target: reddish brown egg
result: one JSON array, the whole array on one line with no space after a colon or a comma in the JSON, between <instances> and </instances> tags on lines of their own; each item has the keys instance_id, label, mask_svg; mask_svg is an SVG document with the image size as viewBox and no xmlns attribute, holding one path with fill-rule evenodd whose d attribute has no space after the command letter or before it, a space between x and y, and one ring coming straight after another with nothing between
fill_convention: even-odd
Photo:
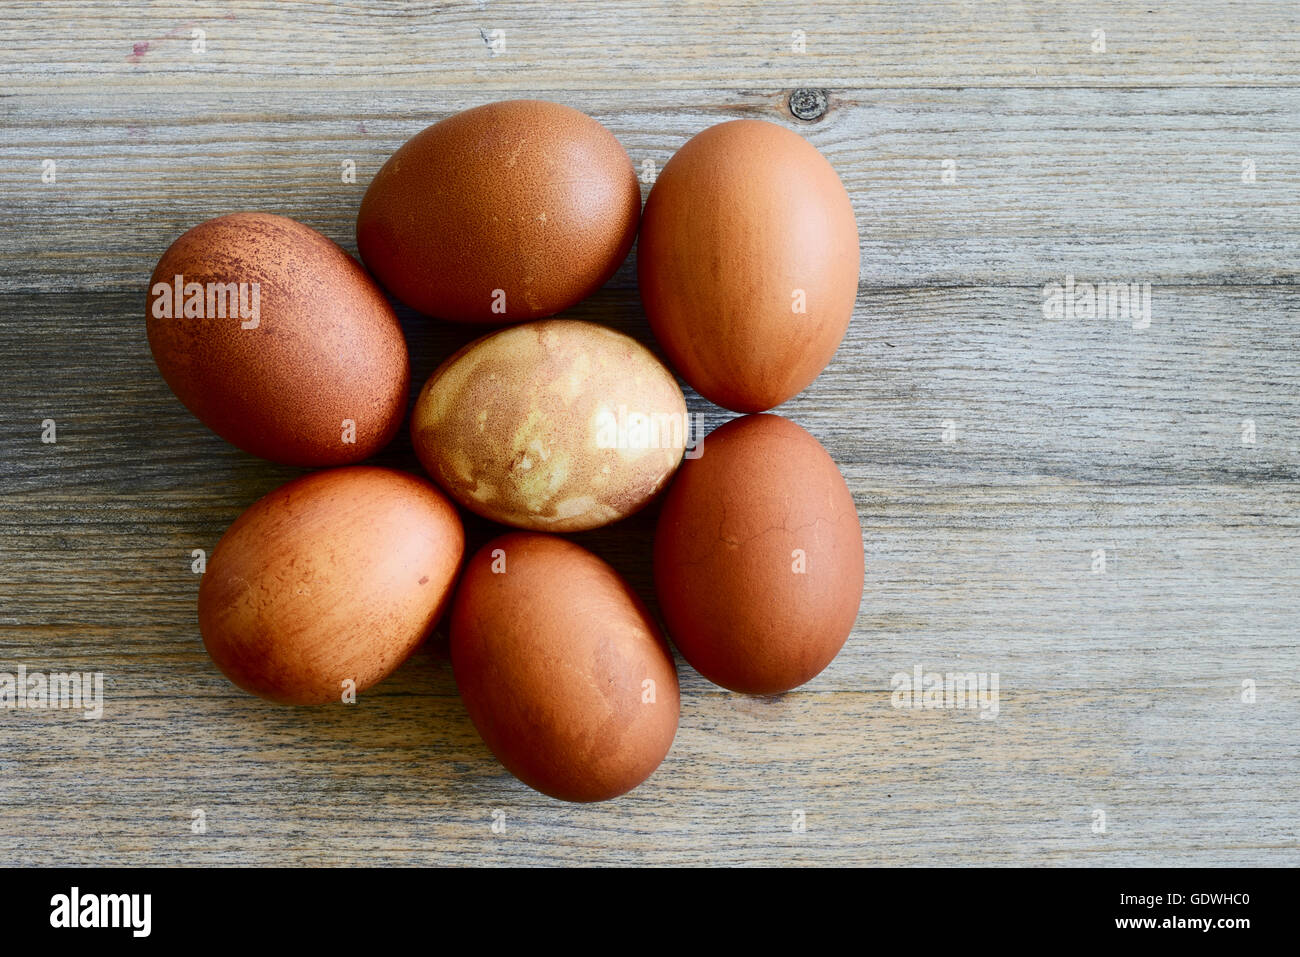
<instances>
[{"instance_id":1,"label":"reddish brown egg","mask_svg":"<svg viewBox=\"0 0 1300 957\"><path fill-rule=\"evenodd\" d=\"M628 255L640 215L640 190L630 158L612 134L596 120L570 107L544 101L516 100L489 104L456 114L422 131L398 149L381 168L363 198L357 221L358 248L366 265L394 296L421 312L448 320L500 324L554 315L585 298L606 282Z\"/></svg>"},{"instance_id":2,"label":"reddish brown egg","mask_svg":"<svg viewBox=\"0 0 1300 957\"><path fill-rule=\"evenodd\" d=\"M230 526L209 559L199 590L199 620L205 646L216 664L237 686L283 704L318 704L341 701L348 690L362 692L394 671L427 636L447 605L464 547L463 529L454 507L431 483L402 471L362 466L313 473L278 488L253 504Z\"/></svg>"},{"instance_id":3,"label":"reddish brown egg","mask_svg":"<svg viewBox=\"0 0 1300 957\"><path fill-rule=\"evenodd\" d=\"M209 429L249 453L286 464L313 466L348 464L369 457L388 443L400 426L408 396L409 374L407 350L398 320L384 295L357 262L331 240L292 219L265 213L239 213L212 219L186 232L165 251L151 279L147 310L148 341L161 374L176 395Z\"/></svg>"},{"instance_id":4,"label":"reddish brown egg","mask_svg":"<svg viewBox=\"0 0 1300 957\"><path fill-rule=\"evenodd\" d=\"M850 199L830 163L800 135L770 122L739 119L712 127L691 138L663 167L646 203L638 248L639 286L650 323L671 364L701 396L734 411L757 412L775 407L804 389L830 361L850 322L857 292L859 261L858 233Z\"/></svg>"},{"instance_id":5,"label":"reddish brown egg","mask_svg":"<svg viewBox=\"0 0 1300 957\"><path fill-rule=\"evenodd\" d=\"M864 558L860 524L852 495L833 461L813 436L789 420L771 414L733 419L704 438L699 458L686 460L666 495L656 532L654 562L656 590L670 636L687 661L709 680L732 690L754 694L773 694L791 690L818 675L837 654L854 624L863 592Z\"/></svg>"},{"instance_id":6,"label":"reddish brown egg","mask_svg":"<svg viewBox=\"0 0 1300 957\"><path fill-rule=\"evenodd\" d=\"M648 778L667 754L677 729L680 694L673 657L650 615L630 587L604 561L574 543L541 533L512 533L489 542L468 563L454 601L450 622L452 666L466 709L485 743L512 774L539 791L563 800L587 802L610 799L629 791Z\"/></svg>"}]
</instances>

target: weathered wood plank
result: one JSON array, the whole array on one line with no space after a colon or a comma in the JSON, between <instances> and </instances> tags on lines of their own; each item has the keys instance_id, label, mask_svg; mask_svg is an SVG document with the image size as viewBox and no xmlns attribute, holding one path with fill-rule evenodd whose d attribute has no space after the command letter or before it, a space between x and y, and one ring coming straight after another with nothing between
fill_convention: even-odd
<instances>
[{"instance_id":1,"label":"weathered wood plank","mask_svg":"<svg viewBox=\"0 0 1300 957\"><path fill-rule=\"evenodd\" d=\"M1044 476L1103 485L1267 482L1300 480L1300 301L1284 287L1158 287L1152 291L1152 324L1142 330L1119 318L1044 320L1042 288L946 288L865 291L849 334L830 366L810 388L780 409L812 430L864 482L882 468L927 484L1018 482ZM10 490L137 490L193 496L215 481L256 481L263 490L295 473L249 457L213 436L176 401L158 375L144 339L143 288L137 293L4 295L0 307L12 320L0 329L0 361L5 369L4 481ZM412 398L438 363L474 336L474 332L402 311L412 358ZM610 324L654 345L633 289L607 287L566 315ZM379 461L415 467L405 431ZM690 394L691 409L704 413L710 429L730 416ZM41 445L40 422L50 416L60 424L58 445ZM1243 423L1254 423L1253 443L1243 443ZM943 441L947 421L954 427L953 443Z\"/></svg>"},{"instance_id":2,"label":"weathered wood plank","mask_svg":"<svg viewBox=\"0 0 1300 957\"><path fill-rule=\"evenodd\" d=\"M1033 90L1029 91L842 91L815 124L792 119L780 95L757 93L560 94L556 98L597 115L621 139L639 169L648 161L658 170L692 134L730 117L763 117L787 124L809 138L839 170L859 216L865 288L924 285L1040 285L1067 272L1095 281L1296 284L1300 249L1300 93L1285 89L1182 91ZM0 189L10 198L0 213L0 291L141 289L162 251L184 230L207 218L240 209L268 209L301 219L355 252L355 217L362 193L381 164L409 135L444 116L493 97L478 91L439 97L292 94L269 106L261 96L236 94L134 95L129 107L97 97L13 97L6 101L16 136L0 147ZM43 184L44 160L55 161L56 183ZM355 183L344 182L342 163L355 163ZM627 288L634 274L625 268L615 283ZM1243 182L1245 162L1253 164L1253 182ZM950 159L953 183L943 179Z\"/></svg>"},{"instance_id":3,"label":"weathered wood plank","mask_svg":"<svg viewBox=\"0 0 1300 957\"><path fill-rule=\"evenodd\" d=\"M0 795L0 855L17 863L81 863L124 859L154 863L239 864L263 859L296 864L377 863L840 863L949 865L965 863L1204 864L1295 864L1295 794L1278 785L1278 752L1298 742L1271 737L1300 703L1293 685L1251 706L1235 704L1231 689L1209 696L1203 690L1133 689L1125 693L1006 693L996 722L962 712L893 710L886 691L795 695L771 703L691 689L673 752L649 783L615 804L560 807L508 777L484 750L454 693L446 664L422 659L405 668L411 694L380 690L356 708L310 712L280 709L228 692L133 698L129 720L82 721L68 714L26 716L0 764L8 783ZM192 810L203 809L209 833L190 833ZM491 833L492 811L505 811L505 833ZM1106 834L1091 831L1097 809L1106 811ZM807 831L792 831L794 810L805 811Z\"/></svg>"},{"instance_id":4,"label":"weathered wood plank","mask_svg":"<svg viewBox=\"0 0 1300 957\"><path fill-rule=\"evenodd\" d=\"M1033 690L1224 685L1253 676L1294 640L1294 604L1300 572L1292 553L1299 525L1300 485L1146 486L1128 490L1052 480L999 486L907 485L906 475L889 473L852 482L861 505L868 560L866 595L853 639L811 689L850 691L861 688L864 676L909 669L928 654L985 663ZM0 580L5 651L42 659L52 650L67 656L103 654L155 671L149 682L160 693L182 694L194 682L229 690L200 650L195 619L197 576L190 572L191 549L210 549L252 494L227 485L165 495L145 493L89 504L91 496L31 493L9 500L0 513ZM575 536L620 567L653 606L648 559L652 514L623 526ZM1106 549L1105 571L1092 571L1097 548ZM182 672L168 676L178 654L186 660ZM691 674L689 683L701 690L707 685ZM851 479L863 469L848 465Z\"/></svg>"},{"instance_id":5,"label":"weathered wood plank","mask_svg":"<svg viewBox=\"0 0 1300 957\"><path fill-rule=\"evenodd\" d=\"M366 90L378 93L463 87L499 91L574 89L644 90L709 86L732 89L797 86L842 87L1101 86L1296 85L1300 67L1300 13L1290 0L1140 4L1111 0L1005 3L982 0L793 3L732 1L664 4L650 0L617 5L537 2L501 5L480 3L358 4L258 2L207 4L164 2L123 6L58 1L10 5L0 26L0 86L18 92L95 92L105 89L183 94L208 90ZM194 29L203 30L203 53L195 52Z\"/></svg>"}]
</instances>

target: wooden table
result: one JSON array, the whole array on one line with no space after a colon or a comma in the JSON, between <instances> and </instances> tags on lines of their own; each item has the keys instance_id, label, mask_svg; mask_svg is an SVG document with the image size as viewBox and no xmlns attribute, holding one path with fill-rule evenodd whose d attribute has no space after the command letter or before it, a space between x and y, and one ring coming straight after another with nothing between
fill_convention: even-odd
<instances>
[{"instance_id":1,"label":"wooden table","mask_svg":"<svg viewBox=\"0 0 1300 957\"><path fill-rule=\"evenodd\" d=\"M1290 0L1252 3L606 4L8 3L0 27L0 216L0 670L103 672L103 720L68 711L0 710L0 861L21 863L262 864L1296 864L1300 797L1297 623L1300 611L1300 308L1300 7ZM162 250L187 227L224 212L262 208L298 218L355 251L354 214L369 178L406 137L458 109L518 95L551 98L590 112L617 134L636 164L662 165L694 132L731 117L764 117L800 131L838 168L856 207L864 253L857 315L834 363L782 411L818 436L838 462L859 503L867 554L867 586L856 630L832 667L801 691L769 700L721 692L680 662L684 701L675 748L649 783L613 803L570 807L534 793L507 775L482 745L460 705L441 635L353 708L284 709L237 692L207 659L197 632L192 549L208 549L247 504L297 473L229 448L190 416L157 375L143 334L146 281ZM916 668L998 674L1001 712L893 707L891 677ZM1043 317L1048 284L1150 283L1151 321ZM649 591L650 514L579 538ZM648 337L630 260L604 290L571 312ZM469 334L402 310L416 387ZM405 436L377 461L417 468ZM713 427L728 415L689 395Z\"/></svg>"}]
</instances>

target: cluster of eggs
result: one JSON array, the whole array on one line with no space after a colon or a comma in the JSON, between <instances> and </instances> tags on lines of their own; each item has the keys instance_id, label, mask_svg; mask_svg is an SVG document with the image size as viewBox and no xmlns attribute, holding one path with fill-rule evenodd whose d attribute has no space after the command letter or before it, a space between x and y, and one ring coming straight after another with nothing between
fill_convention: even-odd
<instances>
[{"instance_id":1,"label":"cluster of eggs","mask_svg":"<svg viewBox=\"0 0 1300 957\"><path fill-rule=\"evenodd\" d=\"M211 556L199 590L199 625L217 667L243 689L284 704L323 704L365 689L392 673L448 614L453 671L468 714L489 748L514 775L544 793L573 802L609 799L645 781L667 754L679 723L676 664L659 623L631 587L603 560L559 534L608 525L662 498L653 547L654 584L667 633L690 665L719 686L751 694L783 693L817 675L839 651L856 618L864 581L861 530L852 496L831 458L808 432L770 410L805 388L831 359L850 322L858 280L858 235L849 198L831 165L797 133L765 120L734 120L706 129L687 142L660 171L644 208L631 158L606 128L578 110L542 101L509 101L470 109L427 128L399 148L376 175L358 210L357 241L364 268L335 243L296 221L265 213L235 213L195 226L165 251L151 279L147 313L149 345L166 383L200 420L235 446L278 463L325 468L290 482L257 501L230 526ZM743 415L692 441L684 396L673 373L637 340L602 325L554 317L601 287L625 259L639 233L638 282L652 330L669 363L703 398ZM419 461L433 482L403 471L357 464L387 445L402 425L411 384L406 343L385 291L423 314L454 322L504 326L467 345L437 368L420 392L409 426ZM511 528L468 558L458 506Z\"/></svg>"}]
</instances>

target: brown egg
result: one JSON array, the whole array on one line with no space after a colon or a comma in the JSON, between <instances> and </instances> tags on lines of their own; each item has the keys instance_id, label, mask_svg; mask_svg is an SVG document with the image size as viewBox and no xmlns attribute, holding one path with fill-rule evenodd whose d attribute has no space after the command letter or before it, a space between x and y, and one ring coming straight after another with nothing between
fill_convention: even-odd
<instances>
[{"instance_id":1,"label":"brown egg","mask_svg":"<svg viewBox=\"0 0 1300 957\"><path fill-rule=\"evenodd\" d=\"M829 162L801 136L771 122L739 119L706 129L687 142L667 163L657 179L645 206L638 250L639 290L652 327L671 364L702 397L737 412L759 412L775 407L803 390L830 361L850 322L857 292L859 261L858 231L849 197Z\"/></svg>"},{"instance_id":2,"label":"brown egg","mask_svg":"<svg viewBox=\"0 0 1300 957\"><path fill-rule=\"evenodd\" d=\"M453 505L427 481L400 471L360 466L314 473L281 486L253 504L231 525L210 557L199 589L199 622L205 645L217 666L240 688L275 701L293 704L340 702L349 686L360 693L393 672L427 636L446 607L464 549L463 528Z\"/></svg>"},{"instance_id":3,"label":"brown egg","mask_svg":"<svg viewBox=\"0 0 1300 957\"><path fill-rule=\"evenodd\" d=\"M709 680L732 690L754 694L778 694L803 684L822 671L840 650L854 623L863 592L864 556L860 524L853 499L835 464L816 439L794 423L775 415L754 415L731 420L703 439L700 458L686 461L664 499L654 545L655 586L670 636L687 661Z\"/></svg>"},{"instance_id":4,"label":"brown egg","mask_svg":"<svg viewBox=\"0 0 1300 957\"><path fill-rule=\"evenodd\" d=\"M679 689L672 655L640 599L609 565L581 547L558 537L535 533L512 533L489 542L468 563L450 613L450 649L455 676L468 714L488 747L511 773L535 789L562 800L586 802L610 799L629 791L648 778L669 751L679 720Z\"/></svg>"},{"instance_id":5,"label":"brown egg","mask_svg":"<svg viewBox=\"0 0 1300 957\"><path fill-rule=\"evenodd\" d=\"M280 463L311 466L348 464L368 457L391 441L402 421L409 390L408 356L400 324L388 301L363 268L335 243L308 227L287 218L265 213L239 213L213 219L186 232L164 253L152 276L147 311L148 341L161 374L178 398L209 428L243 450Z\"/></svg>"},{"instance_id":6,"label":"brown egg","mask_svg":"<svg viewBox=\"0 0 1300 957\"><path fill-rule=\"evenodd\" d=\"M367 267L399 300L426 314L456 321L500 324L554 315L585 298L606 282L627 256L636 232L640 211L640 190L630 158L612 134L596 120L570 107L544 101L516 100L489 104L456 114L420 132L396 151L379 171L363 198L357 222L358 248Z\"/></svg>"},{"instance_id":7,"label":"brown egg","mask_svg":"<svg viewBox=\"0 0 1300 957\"><path fill-rule=\"evenodd\" d=\"M593 528L616 521L644 506L666 483L682 459L688 428L686 403L674 377L644 346L627 336L597 324L557 319L536 321L497 331L466 346L436 369L420 393L412 418L412 442L426 470L459 503L484 517L516 527L559 532Z\"/></svg>"}]
</instances>

